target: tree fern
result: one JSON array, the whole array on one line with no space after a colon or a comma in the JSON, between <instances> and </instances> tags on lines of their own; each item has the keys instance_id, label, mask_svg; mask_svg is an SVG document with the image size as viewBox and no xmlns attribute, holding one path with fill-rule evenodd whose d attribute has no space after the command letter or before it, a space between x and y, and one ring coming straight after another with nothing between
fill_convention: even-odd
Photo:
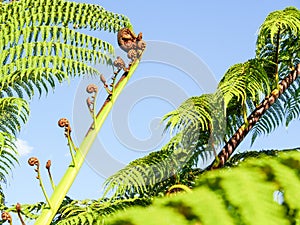
<instances>
[{"instance_id":1,"label":"tree fern","mask_svg":"<svg viewBox=\"0 0 300 225\"><path fill-rule=\"evenodd\" d=\"M257 56L272 61L276 68L273 73L273 79L277 75L279 80L284 79L290 71L299 60L300 53L299 48L300 43L299 39L300 29L300 14L299 10L293 7L289 7L284 10L273 12L267 17L260 29L257 41L257 48L256 52ZM285 121L286 125L287 125L294 119L298 118L299 104L297 97L299 83L299 79L296 79L295 81L271 107L253 129L252 143L259 134L268 134Z\"/></svg>"},{"instance_id":2,"label":"tree fern","mask_svg":"<svg viewBox=\"0 0 300 225\"><path fill-rule=\"evenodd\" d=\"M205 150L211 153L218 150L224 146L220 154L226 154L225 158L220 159L222 166L253 126L253 141L258 135L270 133L284 121L286 115L296 115L293 110L297 111L291 97L298 88L297 70L291 66L298 62L299 50L297 37L299 33L299 10L295 8L289 8L269 14L260 30L257 42L256 58L247 61L233 66L228 70L220 82L216 93L189 98L177 109L167 114L164 118L167 122L166 126L173 134L184 135L176 141L188 140L188 136L196 137L189 144L185 144L183 150L190 153L190 158L194 162L198 162L199 157L205 157ZM155 160L161 155L170 159L175 152L171 151L164 156L165 151L154 153L145 157L136 161L108 179L106 183L108 190L118 187L116 193L123 195L129 190L136 193L144 192L144 187L156 173L147 174L143 170L153 163L146 159ZM172 149L173 145L166 145L163 150ZM198 134L190 135L190 130L194 130ZM138 165L143 165L142 169L138 170ZM199 165L190 163L191 167ZM184 171L183 166L179 174ZM290 46L291 42L295 44ZM159 184L161 181L156 180Z\"/></svg>"}]
</instances>

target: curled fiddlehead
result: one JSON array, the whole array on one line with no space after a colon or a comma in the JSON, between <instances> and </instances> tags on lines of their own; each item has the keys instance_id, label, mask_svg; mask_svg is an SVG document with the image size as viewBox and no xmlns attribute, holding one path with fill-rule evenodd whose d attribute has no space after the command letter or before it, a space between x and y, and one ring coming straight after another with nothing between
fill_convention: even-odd
<instances>
[{"instance_id":1,"label":"curled fiddlehead","mask_svg":"<svg viewBox=\"0 0 300 225\"><path fill-rule=\"evenodd\" d=\"M44 186L43 183L40 173L40 163L38 159L39 158L33 157L32 157L28 159L28 164L31 166L36 166L36 168L34 169L37 174L36 178L39 180L39 183L44 195L49 206L51 209L51 204L49 198L47 194Z\"/></svg>"},{"instance_id":2,"label":"curled fiddlehead","mask_svg":"<svg viewBox=\"0 0 300 225\"><path fill-rule=\"evenodd\" d=\"M65 130L64 132L66 139L67 137L68 143L68 144L70 152L72 158L73 166L77 166L75 164L75 156L73 151L77 152L77 148L74 143L71 137L71 132L72 130L69 121L65 118L61 118L58 122L58 126L63 128L64 126Z\"/></svg>"}]
</instances>

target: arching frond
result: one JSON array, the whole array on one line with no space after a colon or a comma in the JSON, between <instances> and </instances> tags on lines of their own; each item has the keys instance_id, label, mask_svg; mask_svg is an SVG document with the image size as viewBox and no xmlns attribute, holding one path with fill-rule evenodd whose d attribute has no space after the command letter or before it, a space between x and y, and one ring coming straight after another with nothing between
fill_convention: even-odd
<instances>
[{"instance_id":1,"label":"arching frond","mask_svg":"<svg viewBox=\"0 0 300 225\"><path fill-rule=\"evenodd\" d=\"M44 24L49 25L62 25L66 26L69 24L73 24L77 28L89 28L95 30L106 30L116 32L123 27L131 27L129 19L123 15L110 12L98 5L94 4L89 4L60 0L40 0L38 1L26 0L14 1L10 3L1 5L1 12L0 23L19 24L20 27L35 25L40 25Z\"/></svg>"},{"instance_id":2,"label":"arching frond","mask_svg":"<svg viewBox=\"0 0 300 225\"><path fill-rule=\"evenodd\" d=\"M76 75L91 74L99 74L98 71L90 67L90 64L101 63L112 65L112 59L114 56L114 49L112 45L98 38L76 31L83 28L89 28L95 30L106 30L112 32L116 32L124 27L132 27L127 17L107 11L102 7L97 5L80 3L58 0L49 1L45 0L36 1L30 0L22 0L9 3L2 3L0 9L1 13L0 18L0 64L1 68L0 73L0 91L4 91L10 97L12 92L23 98L23 91L30 97L35 93L34 87L40 92L48 91L49 87L54 88L56 81L60 82Z\"/></svg>"},{"instance_id":3,"label":"arching frond","mask_svg":"<svg viewBox=\"0 0 300 225\"><path fill-rule=\"evenodd\" d=\"M300 11L293 7L289 7L285 9L271 13L270 13L260 28L257 43L256 56L273 62L275 66L273 72L269 74L273 76L274 80L278 83L279 79L277 78L283 79L282 73L280 71L281 68L293 69L293 66L299 62L300 56L299 43L300 25Z\"/></svg>"},{"instance_id":4,"label":"arching frond","mask_svg":"<svg viewBox=\"0 0 300 225\"><path fill-rule=\"evenodd\" d=\"M134 198L132 199L116 199L113 201L106 199L93 200L73 201L61 208L59 212L60 216L59 220L55 223L58 225L89 225L98 223L102 223L112 214L120 210L123 210L131 206L137 205L141 206L145 206L151 204L151 199L147 198Z\"/></svg>"},{"instance_id":5,"label":"arching frond","mask_svg":"<svg viewBox=\"0 0 300 225\"><path fill-rule=\"evenodd\" d=\"M274 48L278 45L278 42L282 41L287 38L292 38L290 37L296 38L300 31L300 13L298 9L294 7L288 7L287 9L281 10L276 11L269 14L260 28L257 41L257 56L266 56L266 52L272 52ZM289 48L294 48L290 44Z\"/></svg>"},{"instance_id":6,"label":"arching frond","mask_svg":"<svg viewBox=\"0 0 300 225\"><path fill-rule=\"evenodd\" d=\"M15 137L16 133L20 130L22 124L26 122L29 114L29 107L26 101L22 99L18 98L10 97L5 98L0 98L0 182L6 182L6 177L10 172L16 162L18 162L17 157L17 152L16 147L14 143L15 141Z\"/></svg>"},{"instance_id":7,"label":"arching frond","mask_svg":"<svg viewBox=\"0 0 300 225\"><path fill-rule=\"evenodd\" d=\"M231 67L225 74L219 84L217 92L219 98L224 98L226 108L231 100L232 100L239 105L246 104L248 99L253 100L251 101L257 103L260 101L260 97L263 93L265 95L269 93L271 88L268 76L263 66L263 60L252 59L244 63L237 64Z\"/></svg>"},{"instance_id":8,"label":"arching frond","mask_svg":"<svg viewBox=\"0 0 300 225\"><path fill-rule=\"evenodd\" d=\"M16 134L20 129L20 123L25 123L29 114L29 108L28 103L24 100L20 98L10 97L6 97L8 98L0 98L0 131L5 133L9 133Z\"/></svg>"},{"instance_id":9,"label":"arching frond","mask_svg":"<svg viewBox=\"0 0 300 225\"><path fill-rule=\"evenodd\" d=\"M186 185L189 185L190 180L185 177L191 173L192 174L193 168L195 168L199 162L199 156L203 161L208 154L212 154L212 148L209 152L207 145L209 137L208 133L195 132L188 134L183 132L178 134L166 145L160 150L152 153L142 158L134 160L128 165L107 179L104 184L105 190L105 195L108 193L114 197L111 198L120 197L124 198L143 197L144 195L151 196L156 196L166 192L170 187L180 180L181 181L186 180Z\"/></svg>"},{"instance_id":10,"label":"arching frond","mask_svg":"<svg viewBox=\"0 0 300 225\"><path fill-rule=\"evenodd\" d=\"M191 129L198 129L203 131L208 130L212 122L212 118L211 113L213 101L213 95L207 94L197 97L193 97L188 99L181 104L177 109L166 114L163 118L164 121L167 121L166 125L166 129L170 129L172 134L174 130L179 132L186 128L191 127Z\"/></svg>"},{"instance_id":11,"label":"arching frond","mask_svg":"<svg viewBox=\"0 0 300 225\"><path fill-rule=\"evenodd\" d=\"M44 91L43 90L47 91L49 86L53 88L55 87L55 80L59 82L69 79L73 76L80 74L99 75L100 72L88 65L77 60L66 58L61 58L49 56L33 56L30 61L23 59L17 60L12 64L19 65L17 66L13 66L14 70L13 71L9 71L10 64L1 68L0 67L0 71L4 74L8 71L8 75L3 75L0 79L0 83L2 92L7 94L12 93L15 91L18 95L22 95L22 91L24 90L30 98L33 96L35 88L38 90L40 94ZM19 88L21 90L18 92Z\"/></svg>"},{"instance_id":12,"label":"arching frond","mask_svg":"<svg viewBox=\"0 0 300 225\"><path fill-rule=\"evenodd\" d=\"M285 97L281 97L274 103L262 117L256 124L252 129L252 136L251 143L252 145L258 136L270 134L272 132L278 127L283 124L283 122L285 118L285 111L283 107L283 103L281 99Z\"/></svg>"},{"instance_id":13,"label":"arching frond","mask_svg":"<svg viewBox=\"0 0 300 225\"><path fill-rule=\"evenodd\" d=\"M289 95L287 99L286 97L284 104L285 114L286 118L285 125L288 126L291 121L295 119L298 119L300 115L300 96L299 81L293 86L296 88L291 88L291 89L288 93Z\"/></svg>"}]
</instances>

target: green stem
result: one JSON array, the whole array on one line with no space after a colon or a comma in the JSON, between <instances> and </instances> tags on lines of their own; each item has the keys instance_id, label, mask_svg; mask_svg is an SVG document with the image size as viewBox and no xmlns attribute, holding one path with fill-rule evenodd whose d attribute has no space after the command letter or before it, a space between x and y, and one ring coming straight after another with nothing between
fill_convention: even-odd
<instances>
[{"instance_id":1,"label":"green stem","mask_svg":"<svg viewBox=\"0 0 300 225\"><path fill-rule=\"evenodd\" d=\"M76 148L71 138L70 133L67 138L68 138L68 143L69 149L71 156L72 160L72 164L75 168L76 165L74 152L72 151L76 150Z\"/></svg>"},{"instance_id":2,"label":"green stem","mask_svg":"<svg viewBox=\"0 0 300 225\"><path fill-rule=\"evenodd\" d=\"M51 203L46 191L44 186L42 180L40 173L40 169L38 167L37 169L37 174L40 186L42 190L48 204L50 209L52 208Z\"/></svg>"},{"instance_id":3,"label":"green stem","mask_svg":"<svg viewBox=\"0 0 300 225\"><path fill-rule=\"evenodd\" d=\"M50 181L53 191L55 190L55 184L52 177L50 170L51 169L48 169L48 173Z\"/></svg>"},{"instance_id":4,"label":"green stem","mask_svg":"<svg viewBox=\"0 0 300 225\"><path fill-rule=\"evenodd\" d=\"M69 166L60 182L56 187L50 199L52 207L43 209L41 214L37 220L36 219L35 225L49 225L53 219L57 212L62 202L74 181L80 169L84 162L85 158L98 134L99 131L110 111L115 101L124 88L130 78L139 64L139 60L136 60L130 68L129 72L125 72L117 84L112 95L108 98L107 98L99 112L96 117L95 122L91 126L80 146L75 156L75 160L76 166Z\"/></svg>"}]
</instances>

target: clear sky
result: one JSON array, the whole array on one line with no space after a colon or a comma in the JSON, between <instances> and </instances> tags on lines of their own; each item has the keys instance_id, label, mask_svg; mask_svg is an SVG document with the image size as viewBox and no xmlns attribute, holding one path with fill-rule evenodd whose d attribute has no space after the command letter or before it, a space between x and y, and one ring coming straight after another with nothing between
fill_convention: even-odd
<instances>
[{"instance_id":1,"label":"clear sky","mask_svg":"<svg viewBox=\"0 0 300 225\"><path fill-rule=\"evenodd\" d=\"M217 82L231 65L242 62L254 57L255 43L259 26L270 12L290 6L300 7L299 0L249 0L239 1L235 0L221 1L217 0L203 1L196 0L186 1L138 1L104 0L100 2L86 1L81 2L100 4L108 10L118 13L127 15L130 19L136 32L143 32L144 39L150 43L145 53L146 58L141 64L129 84L124 100L117 102L116 108L106 121L98 137L97 146L101 143L116 164L110 164L96 157L96 152L89 156L89 162L84 165L68 195L73 199L101 198L103 177L111 168L121 166L158 148L166 139L161 134L161 128L157 129L157 119L173 109L186 97L199 95L210 90L210 86ZM48 159L52 160L54 181L58 183L70 161L68 150L62 129L57 126L57 121L62 117L67 117L75 127L75 139L79 142L89 124L89 115L84 102L87 95L83 94L85 90L85 84L96 80L71 79L70 84L66 83L57 86L54 93L50 92L40 98L36 97L31 101L31 117L19 135L21 152L20 165L17 165L5 189L8 204L23 203L32 203L44 200L32 167L28 166L27 161L30 156L37 156L43 166ZM268 137L260 138L251 149L274 149L299 147L298 136L300 123L298 121L291 124L289 128L280 128ZM90 34L109 41L118 49L115 35L97 31ZM248 139L238 148L242 151L250 148ZM47 187L48 193L51 194L51 188L46 176L46 171L42 172ZM182 59L183 66L175 65L174 60ZM162 61L155 59L166 53ZM138 149L139 146L149 146L148 149ZM203 77L199 77L202 70L206 71ZM153 146L148 140L156 140ZM206 78L204 82L199 82L202 78ZM156 51L151 52L151 45ZM80 124L80 120L88 122ZM171 52L166 51L170 46ZM169 60L174 64L168 65ZM112 76L107 72L106 77ZM209 73L204 69L210 69Z\"/></svg>"}]
</instances>

